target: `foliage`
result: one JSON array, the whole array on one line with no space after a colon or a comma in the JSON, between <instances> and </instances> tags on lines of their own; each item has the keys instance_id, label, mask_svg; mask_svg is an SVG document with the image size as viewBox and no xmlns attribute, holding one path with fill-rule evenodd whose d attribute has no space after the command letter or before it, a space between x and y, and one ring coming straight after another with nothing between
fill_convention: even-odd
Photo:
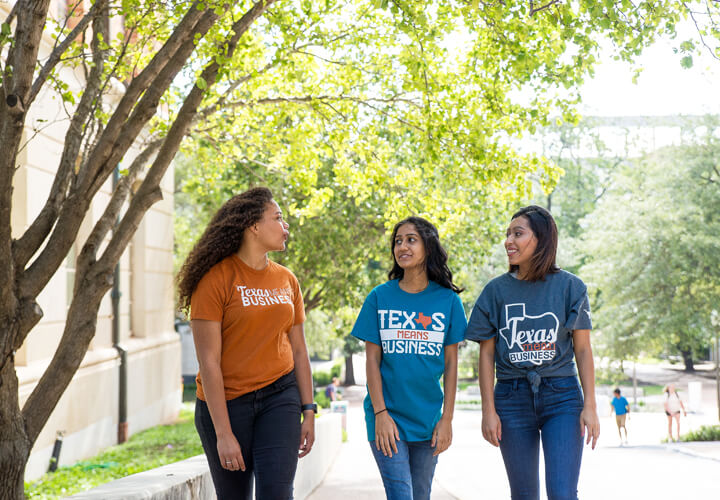
<instances>
[{"instance_id":1,"label":"foliage","mask_svg":"<svg viewBox=\"0 0 720 500\"><path fill-rule=\"evenodd\" d=\"M720 300L720 195L717 160L720 156L720 141L712 135L715 126L710 122L706 134L700 143L664 149L644 157L633 164L620 167L613 177L613 187L588 219L589 226L584 238L584 250L593 260L582 268L591 288L599 291L593 320L601 332L600 341L618 356L637 356L640 352L656 353L663 349L671 349L686 355L699 350L709 343L711 310Z\"/></svg>"},{"instance_id":2,"label":"foliage","mask_svg":"<svg viewBox=\"0 0 720 500\"><path fill-rule=\"evenodd\" d=\"M478 343L470 341L465 341L459 346L458 357L458 378L462 378L477 379L478 375L478 367L479 345Z\"/></svg>"},{"instance_id":3,"label":"foliage","mask_svg":"<svg viewBox=\"0 0 720 500\"><path fill-rule=\"evenodd\" d=\"M681 442L704 441L720 441L720 425L704 425L695 430L682 435L679 439Z\"/></svg>"},{"instance_id":4,"label":"foliage","mask_svg":"<svg viewBox=\"0 0 720 500\"><path fill-rule=\"evenodd\" d=\"M48 473L40 479L25 485L25 495L32 499L59 498L90 489L116 479L195 456L203 452L194 424L194 413L191 405L184 405L175 424L159 426L134 434L126 443L112 447L98 455L70 466L61 467L53 473Z\"/></svg>"},{"instance_id":5,"label":"foliage","mask_svg":"<svg viewBox=\"0 0 720 500\"><path fill-rule=\"evenodd\" d=\"M573 105L577 102L577 87L595 62L603 33L617 43L618 57L631 58L649 43L658 29L671 29L679 15L672 4L635 8L627 4L607 8L590 1L534 8L526 2L492 3L436 2L329 2L278 5L240 50L247 55L234 61L204 102L204 125L194 129L184 151L193 166L182 188L195 207L214 209L231 194L258 183L270 184L292 221L293 240L282 260L297 273L304 287L328 309L347 304L355 307L380 278L372 263L387 261L385 231L400 218L416 212L436 222L451 254L474 263L489 251L489 244L508 208L527 198L534 180L547 190L556 182L558 171L541 156L521 154L508 145L511 140L550 122L557 116L574 123ZM179 259L189 246L181 242ZM187 227L203 227L194 222L182 222Z\"/></svg>"},{"instance_id":6,"label":"foliage","mask_svg":"<svg viewBox=\"0 0 720 500\"><path fill-rule=\"evenodd\" d=\"M315 403L317 404L319 408L330 408L330 401L325 392L325 386L317 387L314 399Z\"/></svg>"},{"instance_id":7,"label":"foliage","mask_svg":"<svg viewBox=\"0 0 720 500\"><path fill-rule=\"evenodd\" d=\"M324 388L331 382L332 378L330 372L324 371L315 370L312 375L315 388L322 388L324 392Z\"/></svg>"},{"instance_id":8,"label":"foliage","mask_svg":"<svg viewBox=\"0 0 720 500\"><path fill-rule=\"evenodd\" d=\"M597 385L605 385L616 386L629 380L627 376L616 364L610 364L604 365L600 364L595 366L595 381Z\"/></svg>"}]
</instances>

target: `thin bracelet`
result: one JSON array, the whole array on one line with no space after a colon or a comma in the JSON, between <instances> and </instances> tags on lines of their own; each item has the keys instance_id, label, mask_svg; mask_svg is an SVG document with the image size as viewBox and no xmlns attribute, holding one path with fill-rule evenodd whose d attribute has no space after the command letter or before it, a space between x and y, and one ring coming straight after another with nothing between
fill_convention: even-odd
<instances>
[{"instance_id":1,"label":"thin bracelet","mask_svg":"<svg viewBox=\"0 0 720 500\"><path fill-rule=\"evenodd\" d=\"M380 410L376 412L375 411L375 416L376 416L381 413L388 410L386 409L388 408L383 408L385 409Z\"/></svg>"}]
</instances>

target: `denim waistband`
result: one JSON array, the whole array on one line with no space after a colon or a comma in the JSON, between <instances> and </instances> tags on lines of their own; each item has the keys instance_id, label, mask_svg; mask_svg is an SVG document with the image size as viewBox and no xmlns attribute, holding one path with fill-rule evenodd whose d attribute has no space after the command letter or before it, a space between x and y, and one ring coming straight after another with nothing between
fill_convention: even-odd
<instances>
[{"instance_id":1,"label":"denim waistband","mask_svg":"<svg viewBox=\"0 0 720 500\"><path fill-rule=\"evenodd\" d=\"M535 370L529 370L524 377L504 379L499 379L497 383L505 383L512 384L513 390L517 390L519 385L527 383L534 394L538 393L540 387L544 379L548 377L543 377ZM550 378L562 378L567 377L563 375L558 377L549 377Z\"/></svg>"}]
</instances>

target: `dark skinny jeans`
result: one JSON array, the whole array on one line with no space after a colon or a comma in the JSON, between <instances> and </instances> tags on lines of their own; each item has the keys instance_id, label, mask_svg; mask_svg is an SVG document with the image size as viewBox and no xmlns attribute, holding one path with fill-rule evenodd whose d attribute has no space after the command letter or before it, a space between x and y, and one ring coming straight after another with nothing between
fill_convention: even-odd
<instances>
[{"instance_id":1,"label":"dark skinny jeans","mask_svg":"<svg viewBox=\"0 0 720 500\"><path fill-rule=\"evenodd\" d=\"M295 376L293 371L265 387L228 401L227 406L232 430L241 448L246 470L229 471L223 468L218 455L216 434L207 405L204 401L197 399L195 411L195 424L207 458L218 500L252 500L253 477L255 481L256 496L257 500L289 500L293 498L293 483L297 465L301 428L301 404Z\"/></svg>"}]
</instances>

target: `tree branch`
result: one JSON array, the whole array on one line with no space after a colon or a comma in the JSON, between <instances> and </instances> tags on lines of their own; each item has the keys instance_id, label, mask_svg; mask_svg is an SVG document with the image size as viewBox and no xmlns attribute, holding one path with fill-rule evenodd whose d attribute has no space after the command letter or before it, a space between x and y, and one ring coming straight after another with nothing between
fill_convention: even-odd
<instances>
[{"instance_id":1,"label":"tree branch","mask_svg":"<svg viewBox=\"0 0 720 500\"><path fill-rule=\"evenodd\" d=\"M179 27L155 56L138 78L131 83L112 117L78 177L77 188L72 190L63 203L55 225L44 249L19 280L22 296L36 296L45 286L62 262L74 239L93 198L102 185L148 121L155 114L160 98L195 49L194 37L196 33L204 35L219 17L213 10L205 10L197 22L193 22L181 38L178 33ZM124 122L132 106L129 96L139 96L138 80L153 84L145 92L136 106L130 119ZM161 70L152 80L148 71L149 66ZM173 49L170 60L157 61ZM193 13L189 12L182 22L193 17ZM191 7L191 11L196 11L196 7Z\"/></svg>"},{"instance_id":2,"label":"tree branch","mask_svg":"<svg viewBox=\"0 0 720 500\"><path fill-rule=\"evenodd\" d=\"M66 323L59 345L49 365L36 385L22 409L22 415L30 442L34 443L60 398L78 369L96 330L97 314L102 298L112 285L112 272L103 276L93 275L85 276L80 285L75 288L76 292L68 312Z\"/></svg>"},{"instance_id":3,"label":"tree branch","mask_svg":"<svg viewBox=\"0 0 720 500\"><path fill-rule=\"evenodd\" d=\"M0 289L0 311L13 311L16 303L13 284L16 278L16 270L13 263L11 222L13 181L16 168L17 153L22 137L25 114L24 102L33 76L34 65L26 62L36 60L45 20L50 0L27 0L17 2L12 12L17 15L14 43L10 45L6 59L0 95L0 143L2 150L0 157L0 281L3 285ZM1 322L10 318L0 318Z\"/></svg>"},{"instance_id":4,"label":"tree branch","mask_svg":"<svg viewBox=\"0 0 720 500\"><path fill-rule=\"evenodd\" d=\"M559 3L560 0L553 0L548 3L542 6L536 8L534 7L534 3L532 0L530 3L531 10L530 11L530 16L532 16L539 12L548 8L555 4Z\"/></svg>"},{"instance_id":5,"label":"tree branch","mask_svg":"<svg viewBox=\"0 0 720 500\"><path fill-rule=\"evenodd\" d=\"M36 97L45 83L49 75L61 60L62 56L69 47L86 28L97 14L99 10L107 8L107 2L103 0L93 3L90 9L61 43L55 47L45 63L42 67L31 88L26 105L28 108Z\"/></svg>"},{"instance_id":6,"label":"tree branch","mask_svg":"<svg viewBox=\"0 0 720 500\"><path fill-rule=\"evenodd\" d=\"M160 150L138 191L133 198L129 208L112 237L103 255L98 261L99 269L111 269L119 259L125 247L136 230L142 218L151 205L162 198L159 184L183 139L187 134L207 90L215 83L220 65L215 61L206 66L200 77L206 82L202 89L196 84L189 93L176 117ZM232 37L226 41L224 52L228 58L232 58L239 40L254 21L264 13L275 0L265 0L256 3L231 27Z\"/></svg>"},{"instance_id":7,"label":"tree branch","mask_svg":"<svg viewBox=\"0 0 720 500\"><path fill-rule=\"evenodd\" d=\"M714 59L720 60L720 56L717 56L716 49L710 46L706 41L703 35L703 31L700 26L695 16L695 12L690 8L686 2L683 2L683 5L690 16L694 24L699 37L702 44ZM709 12L708 10L708 15L710 15Z\"/></svg>"},{"instance_id":8,"label":"tree branch","mask_svg":"<svg viewBox=\"0 0 720 500\"><path fill-rule=\"evenodd\" d=\"M90 259L84 260L78 270L80 278L76 286L63 337L52 361L23 407L23 413L29 438L33 443L80 364L95 331L97 311L102 297L112 284L111 270L116 264L149 207L161 197L159 183L176 152L206 92L195 85L184 102L152 166L101 258L95 262ZM258 2L233 26L235 34L228 43L227 53L231 58L239 39L253 21L263 13L272 1ZM214 61L201 74L210 87L214 82L220 66ZM118 204L119 193L114 203Z\"/></svg>"},{"instance_id":9,"label":"tree branch","mask_svg":"<svg viewBox=\"0 0 720 500\"><path fill-rule=\"evenodd\" d=\"M94 5L92 50L93 54L93 66L87 79L87 84L65 136L64 147L59 166L48 198L43 208L30 226L19 240L13 246L15 265L17 269L22 270L46 239L57 219L61 205L66 199L68 187L73 176L77 158L85 136L86 124L94 109L95 103L100 101L102 77L105 66L104 52L101 48L100 38L108 40L109 28L107 15L109 6L108 0L98 0Z\"/></svg>"},{"instance_id":10,"label":"tree branch","mask_svg":"<svg viewBox=\"0 0 720 500\"><path fill-rule=\"evenodd\" d=\"M83 246L77 260L77 268L87 268L95 261L97 251L105 237L115 224L134 182L138 175L163 143L163 139L157 139L149 143L145 148L133 161L128 169L128 173L120 179L103 214L96 223Z\"/></svg>"},{"instance_id":11,"label":"tree branch","mask_svg":"<svg viewBox=\"0 0 720 500\"><path fill-rule=\"evenodd\" d=\"M204 36L210 28L218 19L218 15L212 10L206 10L194 29L186 38L169 60L165 62L162 68L154 77L130 115L123 123L118 123L122 113L115 112L100 138L86 169L80 175L78 181L84 185L83 189L94 194L101 186L110 174L116 165L130 147L141 130L156 113L161 98L183 66L195 49L194 35ZM129 87L126 95L131 92Z\"/></svg>"}]
</instances>

